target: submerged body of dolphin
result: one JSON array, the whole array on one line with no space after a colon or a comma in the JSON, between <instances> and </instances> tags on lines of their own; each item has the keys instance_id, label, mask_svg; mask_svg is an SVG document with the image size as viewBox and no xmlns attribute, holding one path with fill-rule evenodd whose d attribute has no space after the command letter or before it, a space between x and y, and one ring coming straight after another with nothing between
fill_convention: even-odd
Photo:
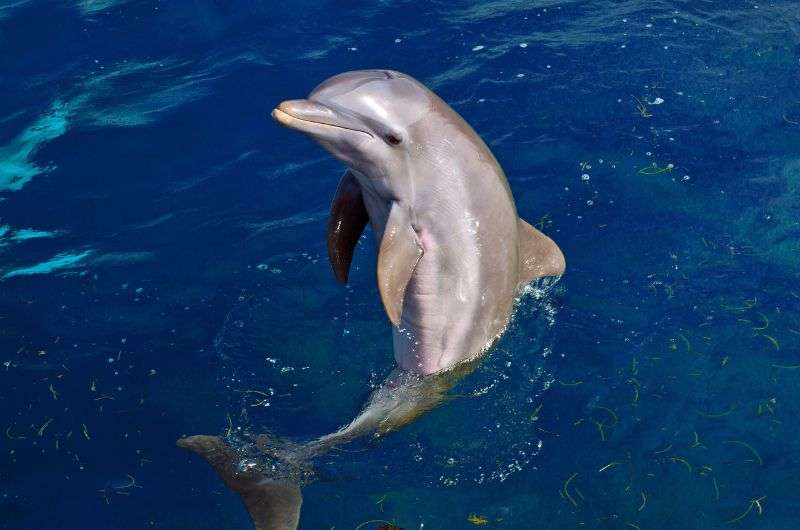
<instances>
[{"instance_id":1,"label":"submerged body of dolphin","mask_svg":"<svg viewBox=\"0 0 800 530\"><path fill-rule=\"evenodd\" d=\"M372 396L362 412L348 426L303 446L298 453L306 458L364 434L380 434L394 430L441 402L446 392L500 336L508 324L519 290L537 277L562 275L565 264L563 255L552 240L519 218L505 174L484 142L456 112L418 81L396 71L368 70L339 74L322 83L304 100L283 101L273 112L273 117L284 126L305 133L348 166L333 200L328 228L329 255L337 278L345 283L355 246L368 222L379 242L377 279L380 296L393 328L394 352L397 368ZM232 488L241 494L258 530L296 528L301 494L291 481L273 481L263 477L236 474L229 468L236 455L216 437L189 437L178 442L206 457Z\"/></svg>"}]
</instances>

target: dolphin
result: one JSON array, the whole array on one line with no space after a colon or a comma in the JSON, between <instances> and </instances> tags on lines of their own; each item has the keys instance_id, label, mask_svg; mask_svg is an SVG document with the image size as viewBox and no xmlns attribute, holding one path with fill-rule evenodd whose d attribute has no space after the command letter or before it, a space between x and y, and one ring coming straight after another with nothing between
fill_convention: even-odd
<instances>
[{"instance_id":1,"label":"dolphin","mask_svg":"<svg viewBox=\"0 0 800 530\"><path fill-rule=\"evenodd\" d=\"M272 112L272 117L282 126L304 133L347 166L332 201L327 232L328 255L337 280L346 283L355 247L368 223L378 241L377 278L379 296L392 327L395 369L373 393L359 415L347 426L301 446L282 458L298 463L360 436L380 436L395 430L444 401L448 390L474 367L506 329L521 289L540 277L563 275L565 268L564 254L551 239L519 217L504 171L480 136L446 103L413 77L393 70L357 70L336 75L319 84L306 99L283 101ZM230 488L240 494L258 530L283 530L297 528L302 499L297 478L271 478L265 474L234 471L238 455L217 436L196 436L180 439L178 444L205 457ZM257 444L269 453L270 440L262 436Z\"/></svg>"}]
</instances>

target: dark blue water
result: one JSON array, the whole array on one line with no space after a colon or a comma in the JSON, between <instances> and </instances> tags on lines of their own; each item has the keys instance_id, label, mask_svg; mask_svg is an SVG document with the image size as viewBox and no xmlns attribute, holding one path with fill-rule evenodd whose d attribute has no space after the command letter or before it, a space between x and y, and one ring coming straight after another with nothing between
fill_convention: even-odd
<instances>
[{"instance_id":1,"label":"dark blue water","mask_svg":"<svg viewBox=\"0 0 800 530\"><path fill-rule=\"evenodd\" d=\"M370 520L390 521L404 528L651 529L793 528L800 517L800 426L800 22L795 0L447 2L175 2L92 0L73 2L0 1L0 431L0 528L19 529L249 528L241 503L199 459L174 447L179 435L239 430L268 431L302 441L346 424L392 366L390 331L374 285L375 246L369 233L357 251L349 287L339 287L328 267L324 236L327 208L342 168L306 138L277 127L267 116L277 101L305 96L319 81L344 70L385 67L407 72L430 86L468 120L489 144L508 174L521 216L551 235L567 255L567 273L557 285L524 298L509 332L482 366L454 390L458 397L379 443L358 442L317 462L318 480L306 488L301 528L348 529Z\"/></svg>"}]
</instances>

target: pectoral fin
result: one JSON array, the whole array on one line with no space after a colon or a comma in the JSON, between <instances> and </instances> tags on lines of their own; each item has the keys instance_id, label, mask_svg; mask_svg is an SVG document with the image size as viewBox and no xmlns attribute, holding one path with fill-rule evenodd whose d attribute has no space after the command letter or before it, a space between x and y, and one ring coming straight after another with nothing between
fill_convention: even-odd
<instances>
[{"instance_id":1,"label":"pectoral fin","mask_svg":"<svg viewBox=\"0 0 800 530\"><path fill-rule=\"evenodd\" d=\"M358 241L369 219L363 198L360 186L352 173L349 169L342 177L331 205L327 233L328 252L332 268L338 280L343 283L347 282L353 254Z\"/></svg>"},{"instance_id":2,"label":"pectoral fin","mask_svg":"<svg viewBox=\"0 0 800 530\"><path fill-rule=\"evenodd\" d=\"M386 312L393 325L398 326L401 318L406 287L414 272L416 266L423 254L423 248L411 224L407 210L395 202L391 208L380 246L377 265L377 274L379 291Z\"/></svg>"},{"instance_id":3,"label":"pectoral fin","mask_svg":"<svg viewBox=\"0 0 800 530\"><path fill-rule=\"evenodd\" d=\"M565 267L565 257L553 240L520 218L518 222L519 268L519 276L520 286L526 285L535 279L546 276L558 276L564 273Z\"/></svg>"}]
</instances>

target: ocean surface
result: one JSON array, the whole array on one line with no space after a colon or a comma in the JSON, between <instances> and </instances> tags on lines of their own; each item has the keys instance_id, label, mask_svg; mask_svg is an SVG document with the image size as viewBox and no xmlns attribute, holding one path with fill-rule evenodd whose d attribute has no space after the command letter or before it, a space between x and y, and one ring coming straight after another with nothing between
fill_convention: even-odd
<instances>
[{"instance_id":1,"label":"ocean surface","mask_svg":"<svg viewBox=\"0 0 800 530\"><path fill-rule=\"evenodd\" d=\"M334 281L324 246L327 210L343 167L309 140L270 121L269 112L281 100L305 97L316 84L340 71L390 67L420 79L454 107L485 139L508 174L521 216L554 238L567 256L567 273L553 286L539 286L520 300L512 327L480 367L453 390L453 399L403 430L376 442L357 441L314 462L317 478L304 489L303 529L376 529L389 523L409 529L790 529L800 521L800 7L796 0L583 0L210 2L0 0L0 529L251 529L241 503L199 458L174 446L180 435L268 432L302 442L345 425L393 367L389 326L374 285L376 245L369 231L358 246L348 287Z\"/></svg>"}]
</instances>

